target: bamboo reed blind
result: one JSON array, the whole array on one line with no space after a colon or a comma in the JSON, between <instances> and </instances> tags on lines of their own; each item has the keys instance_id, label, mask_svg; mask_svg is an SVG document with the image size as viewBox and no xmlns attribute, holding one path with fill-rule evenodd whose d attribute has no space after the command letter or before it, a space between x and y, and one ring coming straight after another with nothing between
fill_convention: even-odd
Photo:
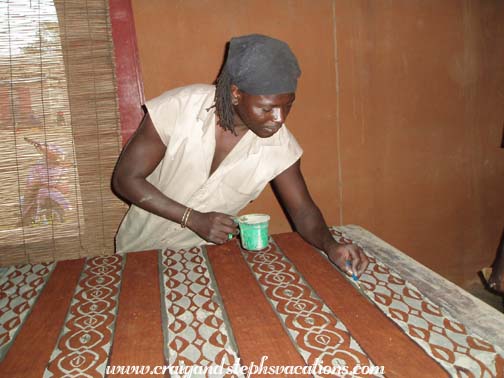
<instances>
[{"instance_id":1,"label":"bamboo reed blind","mask_svg":"<svg viewBox=\"0 0 504 378\"><path fill-rule=\"evenodd\" d=\"M3 0L0 6L0 265L28 262L42 262L114 253L113 237L126 207L112 194L110 187L111 174L120 150L120 132L110 19L107 0Z\"/></svg>"}]
</instances>

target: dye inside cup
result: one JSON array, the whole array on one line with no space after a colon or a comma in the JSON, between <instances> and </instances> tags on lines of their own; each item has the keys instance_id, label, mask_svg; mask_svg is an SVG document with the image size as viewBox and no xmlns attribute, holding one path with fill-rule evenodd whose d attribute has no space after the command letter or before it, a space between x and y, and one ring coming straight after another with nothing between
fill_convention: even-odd
<instances>
[{"instance_id":1,"label":"dye inside cup","mask_svg":"<svg viewBox=\"0 0 504 378\"><path fill-rule=\"evenodd\" d=\"M240 235L242 247L247 250L255 251L263 249L268 246L268 235L269 237L268 229L270 216L265 214L247 214L249 215L244 215L237 218L240 229Z\"/></svg>"}]
</instances>

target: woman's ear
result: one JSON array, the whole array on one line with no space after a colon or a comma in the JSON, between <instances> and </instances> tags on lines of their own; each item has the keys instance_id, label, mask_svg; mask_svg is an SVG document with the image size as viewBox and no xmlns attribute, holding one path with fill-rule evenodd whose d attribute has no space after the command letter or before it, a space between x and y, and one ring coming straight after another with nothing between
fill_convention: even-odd
<instances>
[{"instance_id":1,"label":"woman's ear","mask_svg":"<svg viewBox=\"0 0 504 378\"><path fill-rule=\"evenodd\" d=\"M231 101L233 105L238 105L238 104L240 101L242 96L242 92L240 90L235 84L231 84Z\"/></svg>"}]
</instances>

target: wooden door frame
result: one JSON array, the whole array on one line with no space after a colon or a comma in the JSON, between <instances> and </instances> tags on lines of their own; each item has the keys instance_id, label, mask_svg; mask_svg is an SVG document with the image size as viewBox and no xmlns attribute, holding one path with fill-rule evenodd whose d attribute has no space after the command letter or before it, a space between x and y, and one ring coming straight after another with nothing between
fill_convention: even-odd
<instances>
[{"instance_id":1,"label":"wooden door frame","mask_svg":"<svg viewBox=\"0 0 504 378\"><path fill-rule=\"evenodd\" d=\"M145 101L143 82L141 71L136 37L136 33L131 0L109 0L111 22L112 26L112 35L114 43L117 87L120 117L122 143L125 144L137 128L144 114L142 107Z\"/></svg>"}]
</instances>

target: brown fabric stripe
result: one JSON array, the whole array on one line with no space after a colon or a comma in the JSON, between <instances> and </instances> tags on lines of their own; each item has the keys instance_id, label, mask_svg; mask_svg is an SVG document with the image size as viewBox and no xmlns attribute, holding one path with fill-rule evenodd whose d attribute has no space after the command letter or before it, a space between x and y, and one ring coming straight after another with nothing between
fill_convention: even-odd
<instances>
[{"instance_id":1,"label":"brown fabric stripe","mask_svg":"<svg viewBox=\"0 0 504 378\"><path fill-rule=\"evenodd\" d=\"M161 310L158 267L158 251L149 251L148 252L128 253L126 261L126 265L123 272L118 314L116 324L115 333L109 365L128 365L151 366L164 365L163 348L163 338L161 322Z\"/></svg>"},{"instance_id":2,"label":"brown fabric stripe","mask_svg":"<svg viewBox=\"0 0 504 378\"><path fill-rule=\"evenodd\" d=\"M360 294L342 275L335 271L334 267L322 256L317 253L313 248L303 241L298 234L289 233L274 236L274 239L287 257L292 261L318 294L344 324L353 336L371 358L375 364L385 366L385 377L423 377L427 374L431 377L445 377L449 375L415 343L411 340L375 306Z\"/></svg>"},{"instance_id":3,"label":"brown fabric stripe","mask_svg":"<svg viewBox=\"0 0 504 378\"><path fill-rule=\"evenodd\" d=\"M56 267L27 320L17 337L15 342L9 351L5 359L0 366L0 376L7 377L40 378L43 374L59 335L62 326L80 274L84 264L84 259L59 262Z\"/></svg>"},{"instance_id":4,"label":"brown fabric stripe","mask_svg":"<svg viewBox=\"0 0 504 378\"><path fill-rule=\"evenodd\" d=\"M269 358L264 364L268 366L284 365L305 366L304 362L281 325L271 306L267 301L256 281L242 257L236 239L222 246L207 246L207 252L232 329L243 365L248 365L252 362L257 366L264 355Z\"/></svg>"}]
</instances>

